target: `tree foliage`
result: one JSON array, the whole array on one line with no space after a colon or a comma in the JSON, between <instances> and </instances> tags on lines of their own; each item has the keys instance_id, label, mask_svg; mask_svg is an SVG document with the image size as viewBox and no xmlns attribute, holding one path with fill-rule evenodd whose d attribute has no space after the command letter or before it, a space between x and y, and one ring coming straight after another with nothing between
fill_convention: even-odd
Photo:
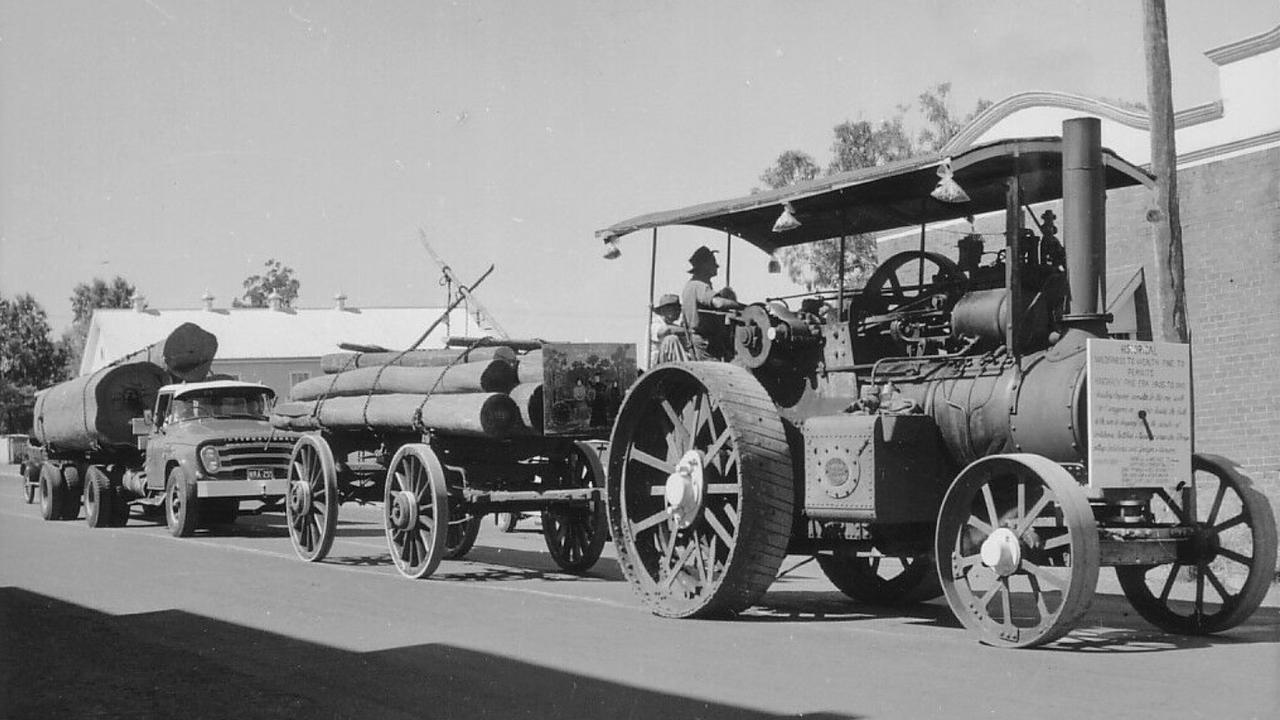
<instances>
[{"instance_id":1,"label":"tree foliage","mask_svg":"<svg viewBox=\"0 0 1280 720\"><path fill-rule=\"evenodd\" d=\"M35 390L53 385L65 379L65 351L53 342L46 312L30 294L23 294L12 299L0 298L0 433L26 432L30 429Z\"/></svg>"},{"instance_id":2,"label":"tree foliage","mask_svg":"<svg viewBox=\"0 0 1280 720\"><path fill-rule=\"evenodd\" d=\"M980 99L971 112L961 117L954 115L949 102L951 83L939 83L921 93L917 98L920 129L913 134L907 122L907 115L914 107L910 104L898 106L896 115L890 119L874 123L864 120L842 122L834 127L831 157L825 173L832 174L882 165L922 153L940 150L972 119L992 104ZM834 287L838 281L840 261L840 238L782 249L779 254L791 280L812 289ZM774 190L817 177L818 164L805 152L789 149L761 174L760 180ZM862 285L877 266L876 244L873 236L853 235L845 238L846 283L853 288Z\"/></svg>"},{"instance_id":3,"label":"tree foliage","mask_svg":"<svg viewBox=\"0 0 1280 720\"><path fill-rule=\"evenodd\" d=\"M105 308L129 308L136 293L136 287L124 278L118 275L108 282L96 277L88 283L79 283L74 287L70 300L73 313L73 321L71 327L64 331L59 341L66 367L65 375L70 378L78 374L92 316L95 310Z\"/></svg>"},{"instance_id":4,"label":"tree foliage","mask_svg":"<svg viewBox=\"0 0 1280 720\"><path fill-rule=\"evenodd\" d=\"M295 278L293 269L272 258L264 263L264 273L251 275L243 281L244 293L243 300L237 299L232 302L234 307L251 307L260 308L269 306L269 299L274 292L279 295L283 307L291 307L300 290L300 282Z\"/></svg>"}]
</instances>

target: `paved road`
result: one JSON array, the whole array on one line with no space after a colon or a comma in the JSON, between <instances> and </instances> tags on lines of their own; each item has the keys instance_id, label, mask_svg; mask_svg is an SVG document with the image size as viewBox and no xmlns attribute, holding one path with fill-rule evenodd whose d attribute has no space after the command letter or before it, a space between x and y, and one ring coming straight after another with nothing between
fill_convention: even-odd
<instances>
[{"instance_id":1,"label":"paved road","mask_svg":"<svg viewBox=\"0 0 1280 720\"><path fill-rule=\"evenodd\" d=\"M1280 706L1280 600L1274 596L1250 622L1223 637L1207 640L1164 635L1134 616L1104 570L1102 590L1082 628L1046 650L1012 651L983 647L962 631L941 600L898 613L869 612L834 592L811 563L797 567L775 584L760 606L738 621L676 621L657 619L640 609L608 552L588 578L557 573L531 520L510 536L487 524L467 561L445 561L433 579L415 582L399 576L387 557L376 507L343 506L339 537L327 563L307 564L295 559L280 515L242 517L234 529L179 540L136 512L127 528L92 530L82 522L43 522L35 505L23 505L15 482L0 482L0 718L138 717L143 718L581 718L885 718L1276 717Z\"/></svg>"}]
</instances>

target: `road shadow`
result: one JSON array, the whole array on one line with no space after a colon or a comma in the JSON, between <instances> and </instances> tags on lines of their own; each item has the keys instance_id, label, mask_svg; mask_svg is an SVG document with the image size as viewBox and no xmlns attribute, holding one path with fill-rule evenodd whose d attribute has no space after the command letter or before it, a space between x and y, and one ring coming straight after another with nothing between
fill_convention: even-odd
<instances>
[{"instance_id":1,"label":"road shadow","mask_svg":"<svg viewBox=\"0 0 1280 720\"><path fill-rule=\"evenodd\" d=\"M425 644L368 652L354 652L176 610L127 615L111 615L18 588L0 587L0 626L6 641L0 645L0 718L51 717L71 719L114 717L203 720L227 718L468 718L702 718L708 720L769 720L777 718L856 719L858 715L819 713L783 716L604 680L499 655L443 644Z\"/></svg>"}]
</instances>

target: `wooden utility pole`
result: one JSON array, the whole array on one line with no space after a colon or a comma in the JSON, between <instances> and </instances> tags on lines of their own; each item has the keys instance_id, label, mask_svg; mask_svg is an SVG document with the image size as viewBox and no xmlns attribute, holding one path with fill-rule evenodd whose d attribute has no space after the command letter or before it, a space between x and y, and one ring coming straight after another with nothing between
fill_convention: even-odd
<instances>
[{"instance_id":1,"label":"wooden utility pole","mask_svg":"<svg viewBox=\"0 0 1280 720\"><path fill-rule=\"evenodd\" d=\"M1165 0L1143 0L1144 18L1144 40L1147 74L1148 105L1150 109L1151 169L1155 177L1155 207L1148 212L1148 220L1154 224L1161 332L1165 341L1190 343L1190 332L1187 320L1184 262L1176 177L1176 154Z\"/></svg>"}]
</instances>

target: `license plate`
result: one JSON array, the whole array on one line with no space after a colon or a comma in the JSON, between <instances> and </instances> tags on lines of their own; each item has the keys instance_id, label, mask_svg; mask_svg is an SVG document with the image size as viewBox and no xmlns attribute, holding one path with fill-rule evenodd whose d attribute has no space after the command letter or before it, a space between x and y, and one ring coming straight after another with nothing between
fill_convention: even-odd
<instances>
[{"instance_id":1,"label":"license plate","mask_svg":"<svg viewBox=\"0 0 1280 720\"><path fill-rule=\"evenodd\" d=\"M269 468L249 468L247 471L247 478L250 480L272 480L274 476L273 470Z\"/></svg>"}]
</instances>

